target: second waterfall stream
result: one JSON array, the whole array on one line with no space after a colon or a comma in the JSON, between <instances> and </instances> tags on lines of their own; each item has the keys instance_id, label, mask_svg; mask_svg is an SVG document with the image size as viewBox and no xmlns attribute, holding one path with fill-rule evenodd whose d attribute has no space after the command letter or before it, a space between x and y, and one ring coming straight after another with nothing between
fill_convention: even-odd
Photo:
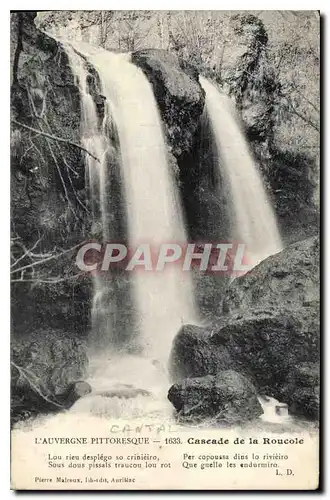
<instances>
[{"instance_id":1,"label":"second waterfall stream","mask_svg":"<svg viewBox=\"0 0 330 500\"><path fill-rule=\"evenodd\" d=\"M219 91L214 84L200 76L200 83L205 91L206 111L212 133L215 150L217 167L221 172L225 185L224 194L228 199L230 203L231 238L246 245L250 266L253 267L267 257L278 252L282 249L282 243L276 221L276 217L265 189L261 175L249 150L248 144L241 129L234 104L229 97Z\"/></svg>"}]
</instances>

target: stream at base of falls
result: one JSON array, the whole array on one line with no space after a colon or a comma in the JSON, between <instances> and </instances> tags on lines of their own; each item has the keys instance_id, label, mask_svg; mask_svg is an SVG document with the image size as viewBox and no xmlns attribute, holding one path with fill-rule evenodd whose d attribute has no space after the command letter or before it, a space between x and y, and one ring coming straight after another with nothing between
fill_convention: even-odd
<instances>
[{"instance_id":1,"label":"stream at base of falls","mask_svg":"<svg viewBox=\"0 0 330 500\"><path fill-rule=\"evenodd\" d=\"M157 361L139 356L107 353L101 358L91 359L90 374L86 381L92 386L92 392L78 400L70 409L54 415L41 415L15 424L14 432L18 433L31 431L44 434L54 430L55 434L61 428L61 434L65 433L65 429L77 429L81 426L93 429L108 429L112 426L114 434L135 435L133 431L138 427L145 427L145 431L180 431L185 432L191 429L219 429L219 431L229 433L236 429L240 432L251 431L272 433L312 431L317 428L316 424L284 414L278 415L275 410L279 402L273 398L258 398L265 413L258 418L241 426L234 426L230 428L217 423L212 419L206 420L196 425L184 423L177 419L175 410L167 398L167 394L170 384L166 368ZM106 392L126 391L127 387L138 392L134 397L108 396Z\"/></svg>"}]
</instances>

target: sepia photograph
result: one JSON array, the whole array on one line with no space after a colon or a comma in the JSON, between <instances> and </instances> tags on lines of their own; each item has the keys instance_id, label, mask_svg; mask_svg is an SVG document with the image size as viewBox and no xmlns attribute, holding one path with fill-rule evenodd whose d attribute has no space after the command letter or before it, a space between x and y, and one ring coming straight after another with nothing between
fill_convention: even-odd
<instances>
[{"instance_id":1,"label":"sepia photograph","mask_svg":"<svg viewBox=\"0 0 330 500\"><path fill-rule=\"evenodd\" d=\"M320 12L315 10L23 10L10 13L10 262L11 304L10 363L11 423L11 489L20 490L314 490L319 488L320 312Z\"/></svg>"}]
</instances>

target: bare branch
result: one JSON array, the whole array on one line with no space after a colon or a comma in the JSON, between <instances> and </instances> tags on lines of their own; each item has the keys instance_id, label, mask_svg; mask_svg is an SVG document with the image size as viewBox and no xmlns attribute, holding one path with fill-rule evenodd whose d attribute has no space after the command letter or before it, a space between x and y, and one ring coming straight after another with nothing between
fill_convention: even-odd
<instances>
[{"instance_id":1,"label":"bare branch","mask_svg":"<svg viewBox=\"0 0 330 500\"><path fill-rule=\"evenodd\" d=\"M15 273L20 272L26 269L35 267L36 266L42 264L51 260L56 259L68 253L81 246L81 243L78 244L58 254L56 254L38 261L28 264L17 269L13 269L10 273Z\"/></svg>"},{"instance_id":2,"label":"bare branch","mask_svg":"<svg viewBox=\"0 0 330 500\"><path fill-rule=\"evenodd\" d=\"M320 132L318 125L317 125L306 116L302 114L292 105L291 106L291 112L297 116L313 128L318 132Z\"/></svg>"},{"instance_id":3,"label":"bare branch","mask_svg":"<svg viewBox=\"0 0 330 500\"><path fill-rule=\"evenodd\" d=\"M313 128L319 133L320 131L319 126L316 124L309 118L298 111L296 106L294 105L289 97L281 92L280 95L282 98L286 99L289 109L289 111L293 114L294 114L306 123Z\"/></svg>"},{"instance_id":4,"label":"bare branch","mask_svg":"<svg viewBox=\"0 0 330 500\"><path fill-rule=\"evenodd\" d=\"M65 182L63 178L61 170L54 153L48 138L46 138L46 141L47 145L52 157L59 175L64 192L66 200L67 200L69 206L72 210L76 218L77 218L77 216L71 206L69 197Z\"/></svg>"},{"instance_id":5,"label":"bare branch","mask_svg":"<svg viewBox=\"0 0 330 500\"><path fill-rule=\"evenodd\" d=\"M302 91L298 88L294 82L291 83L293 87L304 100L318 113L320 113L320 111L318 107L308 99Z\"/></svg>"},{"instance_id":6,"label":"bare branch","mask_svg":"<svg viewBox=\"0 0 330 500\"><path fill-rule=\"evenodd\" d=\"M66 139L61 138L57 136L52 135L29 126L21 123L15 120L12 120L12 123L16 124L16 125L26 129L44 136L48 138L49 139L68 144L74 147L78 148L88 154L94 159L100 163L100 160L89 151L83 147L73 142Z\"/></svg>"},{"instance_id":7,"label":"bare branch","mask_svg":"<svg viewBox=\"0 0 330 500\"><path fill-rule=\"evenodd\" d=\"M23 258L29 255L33 255L32 252L32 250L34 250L42 239L43 238L43 234L30 249L27 249L22 245L24 251L26 251L10 266L12 267L16 266Z\"/></svg>"},{"instance_id":8,"label":"bare branch","mask_svg":"<svg viewBox=\"0 0 330 500\"><path fill-rule=\"evenodd\" d=\"M61 170L56 157L54 153L50 142L48 138L51 134L47 134L43 129L41 124L41 128L39 129L40 133L46 136L46 142L49 150L54 162L60 178L62 185L65 197L68 203L69 208L71 209L77 220L77 216L71 205L66 186L65 182L63 178ZM33 98L28 91L29 101L30 107L32 107L32 112L35 117L39 119L41 118L43 123L45 120L40 117L37 113ZM41 156L43 158L41 153L36 146L35 147ZM47 122L45 124L49 130L50 128ZM58 142L56 142L56 143L58 147Z\"/></svg>"},{"instance_id":9,"label":"bare branch","mask_svg":"<svg viewBox=\"0 0 330 500\"><path fill-rule=\"evenodd\" d=\"M57 141L56 144L63 161L67 169L67 173L70 184L74 193L75 197L78 202L87 213L88 209L80 199L75 189L71 178L70 171L77 177L78 175L76 171L68 164L64 155ZM51 128L46 118L38 115L36 109L33 98L28 90L30 102L34 116L43 122L47 128L51 133ZM69 203L68 195L64 181L64 180L61 174L59 165L58 165L53 153L52 149L51 152L53 158L61 180L66 197ZM35 147L42 157L41 153L36 146ZM71 206L71 209L76 217L76 214ZM51 149L49 142L47 140L48 147Z\"/></svg>"},{"instance_id":10,"label":"bare branch","mask_svg":"<svg viewBox=\"0 0 330 500\"><path fill-rule=\"evenodd\" d=\"M27 279L24 278L24 270L20 279L12 279L10 283L19 282L42 283L47 284L55 284L71 280L79 277L83 275L84 275L84 271L71 276L65 276L61 278L60 277L56 277L48 279L39 278Z\"/></svg>"},{"instance_id":11,"label":"bare branch","mask_svg":"<svg viewBox=\"0 0 330 500\"><path fill-rule=\"evenodd\" d=\"M60 404L56 402L51 400L41 392L39 388L31 381L27 374L29 372L23 368L19 366L11 360L11 365L16 369L23 378L25 378L33 390L43 399L47 402L59 408L63 409L64 407ZM36 375L31 372L29 373L35 377L35 376Z\"/></svg>"},{"instance_id":12,"label":"bare branch","mask_svg":"<svg viewBox=\"0 0 330 500\"><path fill-rule=\"evenodd\" d=\"M20 12L18 15L18 27L17 40L17 44L14 57L12 72L12 81L15 85L18 81L18 73L19 61L20 55L23 49L23 44L22 40L23 36L23 20L22 15Z\"/></svg>"}]
</instances>

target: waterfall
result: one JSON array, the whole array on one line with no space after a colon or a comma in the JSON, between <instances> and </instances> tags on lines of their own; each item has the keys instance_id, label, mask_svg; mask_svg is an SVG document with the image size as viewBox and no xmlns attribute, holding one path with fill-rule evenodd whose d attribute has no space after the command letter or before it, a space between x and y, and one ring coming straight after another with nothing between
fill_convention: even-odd
<instances>
[{"instance_id":1,"label":"waterfall","mask_svg":"<svg viewBox=\"0 0 330 500\"><path fill-rule=\"evenodd\" d=\"M79 83L82 107L82 144L100 159L100 164L91 158L87 158L86 169L93 206L93 216L101 223L103 241L112 240L118 235L112 234L112 219L108 201L111 196L112 167L108 157L113 148L107 132L110 118L114 122L118 136L121 176L126 208L128 240L130 247L134 248L141 243L147 243L158 249L160 244L173 242L186 245L186 238L183 216L178 193L168 160L161 120L151 85L142 71L130 62L130 55L111 53L102 49L91 47L79 42L72 48L66 48L72 69ZM141 354L148 359L156 361L164 366L168 358L173 338L182 324L196 320L193 288L190 273L184 273L175 266L165 266L165 271L134 271L129 274ZM73 49L80 52L97 72L100 81L101 93L105 96L108 110L100 127L94 103L88 91L86 62ZM108 282L96 277L94 288L94 316L98 311L98 304ZM103 322L103 337L108 339L108 350L112 348L114 333L110 331L110 322Z\"/></svg>"},{"instance_id":2,"label":"waterfall","mask_svg":"<svg viewBox=\"0 0 330 500\"><path fill-rule=\"evenodd\" d=\"M144 243L158 249L162 243L177 243L186 246L185 225L178 191L168 159L162 124L152 87L142 70L132 64L128 54L116 54L78 42L65 46L69 61L81 94L81 142L99 161L88 155L86 159L86 181L93 221L93 239L96 235L104 242L115 241L122 236L132 250ZM115 277L109 272L107 277L93 275L92 331L90 340L94 347L89 380L94 390L90 398L85 398L75 407L102 414L139 414L146 405L152 413L162 412L168 381L166 367L173 339L182 324L197 321L191 274L182 272L179 266L171 265L160 271L129 271L129 288L133 304L128 304L118 296ZM206 105L219 155L219 168L223 169L230 186L235 224L233 238L245 242L255 262L280 249L280 239L273 214L259 175L228 99L220 94L209 82L201 80L206 92ZM126 325L137 333L118 347L117 339L124 335L120 325L114 320L116 309L132 308L132 321ZM152 395L151 399L142 393L132 401L104 396L110 386L114 387L137 387ZM91 72L99 92L105 99L103 118L99 116L91 91ZM119 182L125 211L116 202L114 185ZM116 219L125 219L123 234L119 231ZM153 407L156 395L160 404Z\"/></svg>"},{"instance_id":3,"label":"waterfall","mask_svg":"<svg viewBox=\"0 0 330 500\"><path fill-rule=\"evenodd\" d=\"M280 251L282 247L280 234L277 227L275 215L265 190L261 176L250 152L249 147L241 128L234 105L229 97L222 93L207 79L200 77L200 82L206 94L206 110L211 126L219 170L226 184L225 189L231 205L230 213L231 225L231 235L232 239L245 244L249 263L252 267L265 258Z\"/></svg>"},{"instance_id":4,"label":"waterfall","mask_svg":"<svg viewBox=\"0 0 330 500\"><path fill-rule=\"evenodd\" d=\"M85 60L75 52L71 45L65 43L65 48L73 74L80 91L81 107L81 121L80 128L82 145L96 157L86 156L85 180L91 209L92 221L92 233L97 235L105 243L110 236L109 208L105 189L108 172L109 153L114 149L106 133L107 121L108 117L106 113L102 124L100 124L96 107L92 96L89 91L88 84L88 72ZM93 296L91 312L92 326L91 344L101 345L106 331L108 337L113 336L113 322L111 321L112 303L107 301L108 297L107 283L105 279L95 274L92 279L93 287Z\"/></svg>"}]
</instances>

